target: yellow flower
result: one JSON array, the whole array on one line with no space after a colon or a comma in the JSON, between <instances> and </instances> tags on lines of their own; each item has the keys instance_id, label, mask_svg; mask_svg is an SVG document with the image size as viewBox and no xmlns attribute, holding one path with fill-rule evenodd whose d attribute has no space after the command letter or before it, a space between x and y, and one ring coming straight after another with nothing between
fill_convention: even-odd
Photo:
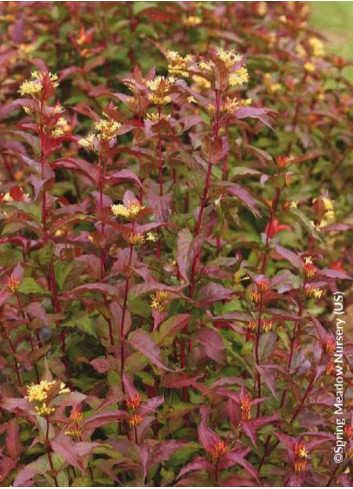
<instances>
[{"instance_id":1,"label":"yellow flower","mask_svg":"<svg viewBox=\"0 0 353 489\"><path fill-rule=\"evenodd\" d=\"M232 99L227 98L222 108L226 113L231 114L232 114L237 110L242 107L251 105L252 99L247 99L241 100L236 98Z\"/></svg>"},{"instance_id":2,"label":"yellow flower","mask_svg":"<svg viewBox=\"0 0 353 489\"><path fill-rule=\"evenodd\" d=\"M52 382L49 382L45 380L41 380L40 384L33 384L33 383L29 386L27 388L27 394L26 398L31 402L36 401L44 401L48 398L48 393L53 384Z\"/></svg>"},{"instance_id":3,"label":"yellow flower","mask_svg":"<svg viewBox=\"0 0 353 489\"><path fill-rule=\"evenodd\" d=\"M48 416L55 412L55 408L51 407L49 407L46 403L42 403L42 405L38 407L39 406L35 406L35 411L36 411L38 415L44 416Z\"/></svg>"},{"instance_id":4,"label":"yellow flower","mask_svg":"<svg viewBox=\"0 0 353 489\"><path fill-rule=\"evenodd\" d=\"M146 86L153 92L148 95L148 99L153 103L157 105L165 105L171 102L171 98L169 94L172 87L176 80L173 76L166 77L162 76L158 76L151 80L146 80Z\"/></svg>"},{"instance_id":5,"label":"yellow flower","mask_svg":"<svg viewBox=\"0 0 353 489\"><path fill-rule=\"evenodd\" d=\"M92 133L85 138L81 138L78 142L78 144L82 147L86 149L94 149L94 141L95 135Z\"/></svg>"},{"instance_id":6,"label":"yellow flower","mask_svg":"<svg viewBox=\"0 0 353 489\"><path fill-rule=\"evenodd\" d=\"M161 90L166 91L164 90L169 89L172 84L176 81L174 77L172 76L166 77L162 76L158 76L151 80L147 80L146 82L146 86L153 92L155 92Z\"/></svg>"},{"instance_id":7,"label":"yellow flower","mask_svg":"<svg viewBox=\"0 0 353 489\"><path fill-rule=\"evenodd\" d=\"M203 71L208 73L212 72L214 66L213 62L203 60L198 63L199 68Z\"/></svg>"},{"instance_id":8,"label":"yellow flower","mask_svg":"<svg viewBox=\"0 0 353 489\"><path fill-rule=\"evenodd\" d=\"M259 1L257 7L257 11L258 15L263 16L265 16L268 11L268 7L267 6L266 1Z\"/></svg>"},{"instance_id":9,"label":"yellow flower","mask_svg":"<svg viewBox=\"0 0 353 489\"><path fill-rule=\"evenodd\" d=\"M315 71L315 65L309 61L304 64L304 67L306 71L311 73Z\"/></svg>"},{"instance_id":10,"label":"yellow flower","mask_svg":"<svg viewBox=\"0 0 353 489\"><path fill-rule=\"evenodd\" d=\"M273 324L273 322L269 320L263 320L261 323L262 328L264 332L268 332L272 330Z\"/></svg>"},{"instance_id":11,"label":"yellow flower","mask_svg":"<svg viewBox=\"0 0 353 489\"><path fill-rule=\"evenodd\" d=\"M19 92L21 96L29 95L34 96L40 94L42 90L43 86L43 80L46 73L40 73L36 71L31 74L31 79L23 82L19 88ZM54 87L57 87L58 85L57 81L58 77L56 74L48 73L49 78L52 83Z\"/></svg>"},{"instance_id":12,"label":"yellow flower","mask_svg":"<svg viewBox=\"0 0 353 489\"><path fill-rule=\"evenodd\" d=\"M306 56L306 51L302 45L300 44L298 44L295 49L298 56L298 57L303 58L307 57Z\"/></svg>"},{"instance_id":13,"label":"yellow flower","mask_svg":"<svg viewBox=\"0 0 353 489\"><path fill-rule=\"evenodd\" d=\"M40 94L42 90L42 84L32 80L25 80L21 85L19 89L19 92L21 96L30 95L36 95Z\"/></svg>"},{"instance_id":14,"label":"yellow flower","mask_svg":"<svg viewBox=\"0 0 353 489\"><path fill-rule=\"evenodd\" d=\"M263 76L263 80L265 85L267 89L270 93L275 93L280 90L282 89L281 84L277 82L275 83L273 80L272 74L268 73L265 73Z\"/></svg>"},{"instance_id":15,"label":"yellow flower","mask_svg":"<svg viewBox=\"0 0 353 489\"><path fill-rule=\"evenodd\" d=\"M137 244L141 245L144 244L145 240L145 237L140 233L130 233L129 237L128 238L128 242L133 245L137 245Z\"/></svg>"},{"instance_id":16,"label":"yellow flower","mask_svg":"<svg viewBox=\"0 0 353 489\"><path fill-rule=\"evenodd\" d=\"M111 207L113 214L117 217L123 217L129 220L131 220L135 219L140 212L144 209L145 209L145 206L141 205L139 202L135 201L136 202L130 202L128 206L126 206L122 204L112 205Z\"/></svg>"},{"instance_id":17,"label":"yellow flower","mask_svg":"<svg viewBox=\"0 0 353 489\"><path fill-rule=\"evenodd\" d=\"M331 199L324 197L322 197L322 200L326 211L333 211L333 201Z\"/></svg>"},{"instance_id":18,"label":"yellow flower","mask_svg":"<svg viewBox=\"0 0 353 489\"><path fill-rule=\"evenodd\" d=\"M122 126L119 122L113 120L109 120L99 119L101 120L95 123L95 128L97 132L97 138L101 141L108 141L113 138L116 134L117 130Z\"/></svg>"},{"instance_id":19,"label":"yellow flower","mask_svg":"<svg viewBox=\"0 0 353 489\"><path fill-rule=\"evenodd\" d=\"M146 115L147 119L153 122L158 122L162 120L164 120L166 121L170 119L170 115L168 114L150 113Z\"/></svg>"},{"instance_id":20,"label":"yellow flower","mask_svg":"<svg viewBox=\"0 0 353 489\"><path fill-rule=\"evenodd\" d=\"M258 321L249 321L248 327L251 331L255 331L256 330L258 325Z\"/></svg>"},{"instance_id":21,"label":"yellow flower","mask_svg":"<svg viewBox=\"0 0 353 489\"><path fill-rule=\"evenodd\" d=\"M27 55L34 51L35 50L35 46L32 44L20 44L18 47L19 53L23 55Z\"/></svg>"},{"instance_id":22,"label":"yellow flower","mask_svg":"<svg viewBox=\"0 0 353 489\"><path fill-rule=\"evenodd\" d=\"M308 452L304 444L302 443L297 443L295 447L295 455L300 458L307 458L308 456Z\"/></svg>"},{"instance_id":23,"label":"yellow flower","mask_svg":"<svg viewBox=\"0 0 353 489\"><path fill-rule=\"evenodd\" d=\"M240 61L242 56L234 52L234 50L225 50L222 48L217 48L216 53L218 58L222 61L228 69L232 67L235 63Z\"/></svg>"},{"instance_id":24,"label":"yellow flower","mask_svg":"<svg viewBox=\"0 0 353 489\"><path fill-rule=\"evenodd\" d=\"M321 289L314 289L313 292L314 297L317 298L321 298L321 296L323 292Z\"/></svg>"},{"instance_id":25,"label":"yellow flower","mask_svg":"<svg viewBox=\"0 0 353 489\"><path fill-rule=\"evenodd\" d=\"M156 242L158 241L158 235L156 233L152 232L148 232L146 237L147 241Z\"/></svg>"},{"instance_id":26,"label":"yellow flower","mask_svg":"<svg viewBox=\"0 0 353 489\"><path fill-rule=\"evenodd\" d=\"M165 105L171 102L172 100L170 96L169 95L163 96L158 95L151 93L153 94L149 94L148 97L149 101L155 104L156 105Z\"/></svg>"},{"instance_id":27,"label":"yellow flower","mask_svg":"<svg viewBox=\"0 0 353 489\"><path fill-rule=\"evenodd\" d=\"M47 401L51 390L57 383L57 381L51 381L43 380L38 384L32 384L27 387L27 395L25 396L29 402L38 402L41 404L39 406L35 406L34 408L38 415L44 416L48 416L55 412L55 408L48 406ZM70 392L70 389L67 388L63 382L60 382L60 389L58 394L62 394Z\"/></svg>"},{"instance_id":28,"label":"yellow flower","mask_svg":"<svg viewBox=\"0 0 353 489\"><path fill-rule=\"evenodd\" d=\"M133 414L128 419L128 423L129 421L130 426L137 426L142 423L143 419L141 415Z\"/></svg>"},{"instance_id":29,"label":"yellow flower","mask_svg":"<svg viewBox=\"0 0 353 489\"><path fill-rule=\"evenodd\" d=\"M167 54L168 66L168 70L170 74L175 75L180 75L185 77L189 76L187 69L189 64L192 60L194 58L190 55L186 55L185 57L181 56L178 52L174 51L168 51Z\"/></svg>"},{"instance_id":30,"label":"yellow flower","mask_svg":"<svg viewBox=\"0 0 353 489\"><path fill-rule=\"evenodd\" d=\"M246 396L241 400L241 410L242 414L241 417L243 421L248 421L251 417L251 400L249 396L248 395L244 395Z\"/></svg>"},{"instance_id":31,"label":"yellow flower","mask_svg":"<svg viewBox=\"0 0 353 489\"><path fill-rule=\"evenodd\" d=\"M63 382L60 382L60 389L59 394L69 393L71 392L69 388L67 388Z\"/></svg>"},{"instance_id":32,"label":"yellow flower","mask_svg":"<svg viewBox=\"0 0 353 489\"><path fill-rule=\"evenodd\" d=\"M308 297L321 298L323 291L322 289L319 289L312 286L305 288L305 292Z\"/></svg>"},{"instance_id":33,"label":"yellow flower","mask_svg":"<svg viewBox=\"0 0 353 489\"><path fill-rule=\"evenodd\" d=\"M244 66L229 75L229 85L232 87L236 86L240 86L248 82L249 78L249 75L247 70Z\"/></svg>"},{"instance_id":34,"label":"yellow flower","mask_svg":"<svg viewBox=\"0 0 353 489\"><path fill-rule=\"evenodd\" d=\"M13 202L14 199L12 197L9 192L6 192L3 197L2 201L5 202Z\"/></svg>"},{"instance_id":35,"label":"yellow flower","mask_svg":"<svg viewBox=\"0 0 353 489\"><path fill-rule=\"evenodd\" d=\"M70 126L65 118L61 117L60 117L57 122L55 128L53 129L51 133L52 137L57 138L61 137L62 136L66 133L70 131Z\"/></svg>"},{"instance_id":36,"label":"yellow flower","mask_svg":"<svg viewBox=\"0 0 353 489\"><path fill-rule=\"evenodd\" d=\"M27 394L26 398L31 402L36 401L45 401L47 398L50 391L55 385L58 381L51 381L43 380L38 384L32 384L27 387ZM70 392L70 389L66 387L64 383L61 381L60 386L59 394L67 393Z\"/></svg>"},{"instance_id":37,"label":"yellow flower","mask_svg":"<svg viewBox=\"0 0 353 489\"><path fill-rule=\"evenodd\" d=\"M321 57L324 56L325 52L324 50L324 46L323 42L319 39L315 37L311 37L309 40L309 44L312 50L313 55L317 57Z\"/></svg>"},{"instance_id":38,"label":"yellow flower","mask_svg":"<svg viewBox=\"0 0 353 489\"><path fill-rule=\"evenodd\" d=\"M82 430L80 428L76 427L69 430L65 431L65 434L68 436L75 438L79 438L82 434Z\"/></svg>"},{"instance_id":39,"label":"yellow flower","mask_svg":"<svg viewBox=\"0 0 353 489\"><path fill-rule=\"evenodd\" d=\"M249 295L250 300L256 303L258 303L260 301L261 297L260 293L255 291L251 291L250 290Z\"/></svg>"},{"instance_id":40,"label":"yellow flower","mask_svg":"<svg viewBox=\"0 0 353 489\"><path fill-rule=\"evenodd\" d=\"M164 306L163 302L166 300L168 295L167 292L163 291L157 291L152 297L151 303L150 304L152 308L157 310L160 312L162 312L164 310Z\"/></svg>"},{"instance_id":41,"label":"yellow flower","mask_svg":"<svg viewBox=\"0 0 353 489\"><path fill-rule=\"evenodd\" d=\"M189 27L193 27L199 25L202 21L202 19L200 17L196 16L187 16L189 17L184 17L182 20L183 25Z\"/></svg>"},{"instance_id":42,"label":"yellow flower","mask_svg":"<svg viewBox=\"0 0 353 489\"><path fill-rule=\"evenodd\" d=\"M300 459L296 461L294 467L294 471L297 473L304 471L307 465L307 461L304 459Z\"/></svg>"},{"instance_id":43,"label":"yellow flower","mask_svg":"<svg viewBox=\"0 0 353 489\"><path fill-rule=\"evenodd\" d=\"M192 78L192 79L195 84L195 89L198 91L206 90L210 88L211 87L211 83L208 80L201 76L197 75L193 75Z\"/></svg>"},{"instance_id":44,"label":"yellow flower","mask_svg":"<svg viewBox=\"0 0 353 489\"><path fill-rule=\"evenodd\" d=\"M298 202L296 201L291 201L290 206L291 209L295 209L298 208Z\"/></svg>"}]
</instances>

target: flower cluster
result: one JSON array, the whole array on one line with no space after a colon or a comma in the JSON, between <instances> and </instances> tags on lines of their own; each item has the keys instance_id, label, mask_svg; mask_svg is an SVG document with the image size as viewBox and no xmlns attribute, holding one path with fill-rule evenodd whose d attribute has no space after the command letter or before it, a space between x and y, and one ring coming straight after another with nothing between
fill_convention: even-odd
<instances>
[{"instance_id":1,"label":"flower cluster","mask_svg":"<svg viewBox=\"0 0 353 489\"><path fill-rule=\"evenodd\" d=\"M55 412L55 408L49 406L52 395L62 394L70 392L70 389L67 388L63 382L42 380L38 385L33 383L27 387L27 393L26 397L30 403L31 402L39 403L39 405L34 406L35 411L42 416L48 416ZM55 393L56 388L59 390Z\"/></svg>"},{"instance_id":2,"label":"flower cluster","mask_svg":"<svg viewBox=\"0 0 353 489\"><path fill-rule=\"evenodd\" d=\"M23 96L29 95L32 96L39 96L42 92L45 81L49 81L54 88L58 86L58 76L49 72L45 72L43 73L35 71L31 75L30 79L23 82L20 87L19 90L20 95Z\"/></svg>"},{"instance_id":3,"label":"flower cluster","mask_svg":"<svg viewBox=\"0 0 353 489\"><path fill-rule=\"evenodd\" d=\"M59 138L63 136L70 131L70 126L66 119L62 117L60 117L55 124L55 126L52 130L50 135L54 138Z\"/></svg>"},{"instance_id":4,"label":"flower cluster","mask_svg":"<svg viewBox=\"0 0 353 489\"><path fill-rule=\"evenodd\" d=\"M165 305L164 303L168 296L167 292L163 291L158 291L152 295L150 306L151 304L152 309L155 309L159 312L163 312Z\"/></svg>"},{"instance_id":5,"label":"flower cluster","mask_svg":"<svg viewBox=\"0 0 353 489\"><path fill-rule=\"evenodd\" d=\"M131 221L135 219L137 217L141 211L145 209L145 206L141 204L137 201L131 201L130 203L126 205L122 204L118 204L114 205L111 206L112 213L117 217L122 217L126 219Z\"/></svg>"},{"instance_id":6,"label":"flower cluster","mask_svg":"<svg viewBox=\"0 0 353 489\"><path fill-rule=\"evenodd\" d=\"M148 97L149 101L158 106L162 106L170 103L172 99L170 95L174 84L176 80L173 76L166 77L162 76L158 76L153 79L146 81L146 85L149 89L151 93L149 93Z\"/></svg>"},{"instance_id":7,"label":"flower cluster","mask_svg":"<svg viewBox=\"0 0 353 489\"><path fill-rule=\"evenodd\" d=\"M312 257L308 256L304 258L303 271L305 278L312 278L316 275L317 271L317 267L313 264L312 259Z\"/></svg>"},{"instance_id":8,"label":"flower cluster","mask_svg":"<svg viewBox=\"0 0 353 489\"><path fill-rule=\"evenodd\" d=\"M295 444L294 449L294 461L293 468L296 473L298 473L304 471L307 465L307 463L308 453L305 444L301 442L299 442Z\"/></svg>"},{"instance_id":9,"label":"flower cluster","mask_svg":"<svg viewBox=\"0 0 353 489\"><path fill-rule=\"evenodd\" d=\"M75 406L71 411L70 416L70 425L66 431L65 430L65 434L71 437L76 438L80 438L82 434L82 429L80 425L82 421L83 417L83 414L81 409L79 406Z\"/></svg>"},{"instance_id":10,"label":"flower cluster","mask_svg":"<svg viewBox=\"0 0 353 489\"><path fill-rule=\"evenodd\" d=\"M305 287L305 294L309 297L318 298L316 299L321 298L323 292L322 289L317 288L312 285L309 285Z\"/></svg>"},{"instance_id":11,"label":"flower cluster","mask_svg":"<svg viewBox=\"0 0 353 489\"><path fill-rule=\"evenodd\" d=\"M251 417L251 400L249 396L250 395L246 395L242 398L241 403L241 417L242 421L248 421Z\"/></svg>"},{"instance_id":12,"label":"flower cluster","mask_svg":"<svg viewBox=\"0 0 353 489\"><path fill-rule=\"evenodd\" d=\"M12 276L14 275L10 275L7 281L6 286L10 291L10 292L15 293L18 291L20 284L20 280Z\"/></svg>"},{"instance_id":13,"label":"flower cluster","mask_svg":"<svg viewBox=\"0 0 353 489\"><path fill-rule=\"evenodd\" d=\"M193 57L190 55L186 55L185 57L181 56L178 52L174 51L168 51L166 56L168 61L168 70L171 75L177 75L185 77L189 77L188 68L189 64L193 61Z\"/></svg>"},{"instance_id":14,"label":"flower cluster","mask_svg":"<svg viewBox=\"0 0 353 489\"><path fill-rule=\"evenodd\" d=\"M228 449L228 447L227 442L223 441L224 440L219 440L210 450L209 452L213 460L217 461L218 460L225 455Z\"/></svg>"},{"instance_id":15,"label":"flower cluster","mask_svg":"<svg viewBox=\"0 0 353 489\"><path fill-rule=\"evenodd\" d=\"M97 138L101 141L108 141L112 139L116 134L116 133L121 126L119 122L109 119L110 120L102 119L101 120L95 123L95 127L97 134Z\"/></svg>"},{"instance_id":16,"label":"flower cluster","mask_svg":"<svg viewBox=\"0 0 353 489\"><path fill-rule=\"evenodd\" d=\"M94 124L95 132L90 133L85 137L78 140L78 145L85 149L94 150L95 148L95 139L102 143L107 143L113 139L117 134L117 132L121 126L120 122L110 119L101 119Z\"/></svg>"}]
</instances>

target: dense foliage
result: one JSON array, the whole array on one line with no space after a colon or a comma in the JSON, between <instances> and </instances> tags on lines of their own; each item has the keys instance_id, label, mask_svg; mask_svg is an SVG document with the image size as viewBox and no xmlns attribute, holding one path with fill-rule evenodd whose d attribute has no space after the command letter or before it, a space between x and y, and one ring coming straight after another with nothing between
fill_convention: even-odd
<instances>
[{"instance_id":1,"label":"dense foliage","mask_svg":"<svg viewBox=\"0 0 353 489\"><path fill-rule=\"evenodd\" d=\"M0 475L3 486L166 486L351 485L349 462L353 457L352 384L353 341L347 318L352 317L349 273L352 266L352 86L344 77L345 60L326 53L323 38L308 23L308 5L297 2L1 2L0 213L0 359L1 371L0 404ZM345 327L343 372L346 421L344 459L340 465L334 462L336 378L334 292L344 293Z\"/></svg>"}]
</instances>

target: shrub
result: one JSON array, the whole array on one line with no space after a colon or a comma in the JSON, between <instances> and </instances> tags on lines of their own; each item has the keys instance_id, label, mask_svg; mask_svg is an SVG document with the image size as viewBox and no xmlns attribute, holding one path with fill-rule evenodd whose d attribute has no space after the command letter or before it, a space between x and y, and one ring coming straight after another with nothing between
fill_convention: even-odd
<instances>
[{"instance_id":1,"label":"shrub","mask_svg":"<svg viewBox=\"0 0 353 489\"><path fill-rule=\"evenodd\" d=\"M334 304L344 296L345 313L351 314L349 269L353 261L351 212L352 86L344 77L345 60L326 53L322 36L308 24L308 6L301 2L132 2L3 2L1 18L2 47L0 128L1 146L1 358L1 474L3 483L18 486L163 486L350 485L348 463L352 456L352 418L348 419L348 406L352 406L351 339L345 334L343 373L346 416L344 462L334 462L336 377Z\"/></svg>"}]
</instances>

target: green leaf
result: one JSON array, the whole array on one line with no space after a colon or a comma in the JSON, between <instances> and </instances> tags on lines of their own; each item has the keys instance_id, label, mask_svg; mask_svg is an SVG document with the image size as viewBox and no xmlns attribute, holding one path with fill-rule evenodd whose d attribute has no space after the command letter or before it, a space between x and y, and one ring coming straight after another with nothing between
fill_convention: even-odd
<instances>
[{"instance_id":1,"label":"green leaf","mask_svg":"<svg viewBox=\"0 0 353 489\"><path fill-rule=\"evenodd\" d=\"M244 344L241 350L241 354L244 355L249 354L253 351L254 345L253 347L253 342L251 342L249 341Z\"/></svg>"},{"instance_id":2,"label":"green leaf","mask_svg":"<svg viewBox=\"0 0 353 489\"><path fill-rule=\"evenodd\" d=\"M27 277L25 278L24 278L19 288L19 292L25 294L51 295L50 294L50 292L46 290L39 286L37 282L31 277Z\"/></svg>"},{"instance_id":3,"label":"green leaf","mask_svg":"<svg viewBox=\"0 0 353 489\"><path fill-rule=\"evenodd\" d=\"M196 452L200 451L201 447L200 443L194 442L190 442L185 446L181 449L175 452L171 457L168 462L168 466L185 466L188 461L192 458Z\"/></svg>"},{"instance_id":4,"label":"green leaf","mask_svg":"<svg viewBox=\"0 0 353 489\"><path fill-rule=\"evenodd\" d=\"M44 245L39 254L39 260L40 264L44 266L49 265L53 258L54 250L54 244L51 240Z\"/></svg>"},{"instance_id":5,"label":"green leaf","mask_svg":"<svg viewBox=\"0 0 353 489\"><path fill-rule=\"evenodd\" d=\"M60 291L62 290L66 279L73 267L73 264L69 262L59 262L59 261L55 263L54 268L55 275L56 281Z\"/></svg>"},{"instance_id":6,"label":"green leaf","mask_svg":"<svg viewBox=\"0 0 353 489\"><path fill-rule=\"evenodd\" d=\"M138 15L141 11L158 6L157 2L140 1L138 2L133 2L133 7L132 5L134 15Z\"/></svg>"},{"instance_id":7,"label":"green leaf","mask_svg":"<svg viewBox=\"0 0 353 489\"><path fill-rule=\"evenodd\" d=\"M146 319L150 317L150 307L146 301L142 300L141 297L137 297L133 299L129 302L131 314L132 313L133 313L143 317Z\"/></svg>"},{"instance_id":8,"label":"green leaf","mask_svg":"<svg viewBox=\"0 0 353 489\"><path fill-rule=\"evenodd\" d=\"M97 337L97 334L96 329L94 325L94 320L97 316L92 316L86 313L80 316L77 316L63 323L62 322L62 326L67 327L75 328L75 327L92 336Z\"/></svg>"}]
</instances>

